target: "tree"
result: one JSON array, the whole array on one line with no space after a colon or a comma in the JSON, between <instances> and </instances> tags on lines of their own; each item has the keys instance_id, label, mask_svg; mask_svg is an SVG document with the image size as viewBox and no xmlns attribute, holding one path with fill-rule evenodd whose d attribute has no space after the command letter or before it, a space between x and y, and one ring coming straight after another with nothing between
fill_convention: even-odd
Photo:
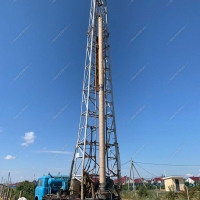
<instances>
[{"instance_id":1,"label":"tree","mask_svg":"<svg viewBox=\"0 0 200 200\"><path fill-rule=\"evenodd\" d=\"M122 190L128 190L128 184L124 184L123 186L122 184Z\"/></svg>"},{"instance_id":2,"label":"tree","mask_svg":"<svg viewBox=\"0 0 200 200\"><path fill-rule=\"evenodd\" d=\"M148 190L155 189L155 186L151 185L153 184L147 183L149 184L145 184Z\"/></svg>"},{"instance_id":3,"label":"tree","mask_svg":"<svg viewBox=\"0 0 200 200\"><path fill-rule=\"evenodd\" d=\"M140 186L137 191L138 196L141 197L148 197L149 195L148 191L144 186Z\"/></svg>"},{"instance_id":4,"label":"tree","mask_svg":"<svg viewBox=\"0 0 200 200\"><path fill-rule=\"evenodd\" d=\"M15 194L18 198L19 197L20 191L24 191L23 192L22 196L29 200L34 200L34 190L35 186L34 183L27 181L26 181L19 183L19 185L17 187L14 196Z\"/></svg>"},{"instance_id":5,"label":"tree","mask_svg":"<svg viewBox=\"0 0 200 200\"><path fill-rule=\"evenodd\" d=\"M200 184L194 187L196 191L200 191Z\"/></svg>"}]
</instances>

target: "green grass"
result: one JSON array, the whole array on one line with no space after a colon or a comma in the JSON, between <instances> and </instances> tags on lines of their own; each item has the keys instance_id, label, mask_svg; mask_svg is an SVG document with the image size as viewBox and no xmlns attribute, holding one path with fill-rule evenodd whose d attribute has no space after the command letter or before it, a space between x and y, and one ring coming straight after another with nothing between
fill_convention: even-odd
<instances>
[{"instance_id":1,"label":"green grass","mask_svg":"<svg viewBox=\"0 0 200 200\"><path fill-rule=\"evenodd\" d=\"M156 190L148 190L148 196L146 197L139 197L136 190L134 193L134 191L130 191L126 190L128 191L122 191L121 196L122 196L122 200L144 200L148 199L151 200L149 199L155 200L153 199L157 200L160 199L158 200L167 199L165 198L166 192L164 191L158 191L158 192L157 194ZM157 197L158 195L158 199Z\"/></svg>"},{"instance_id":2,"label":"green grass","mask_svg":"<svg viewBox=\"0 0 200 200\"><path fill-rule=\"evenodd\" d=\"M148 196L146 197L139 197L137 193L137 190L136 192L125 190L124 189L121 193L122 200L168 200L168 198L166 198L166 196L168 192L167 192L164 190L158 190L158 194L154 189L152 190L148 190ZM196 191L194 196L192 196L194 197L189 199L191 200L200 200L200 191ZM174 199L179 200L186 200L188 199L180 195L178 195L178 197Z\"/></svg>"}]
</instances>

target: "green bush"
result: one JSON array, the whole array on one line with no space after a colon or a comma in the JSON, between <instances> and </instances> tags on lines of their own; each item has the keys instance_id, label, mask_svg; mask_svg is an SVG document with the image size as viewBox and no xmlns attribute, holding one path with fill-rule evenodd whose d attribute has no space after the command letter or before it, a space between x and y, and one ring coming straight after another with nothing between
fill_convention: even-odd
<instances>
[{"instance_id":1,"label":"green bush","mask_svg":"<svg viewBox=\"0 0 200 200\"><path fill-rule=\"evenodd\" d=\"M140 197L148 197L149 195L148 191L144 186L140 186L142 187L139 187L137 191L137 195Z\"/></svg>"},{"instance_id":2,"label":"green bush","mask_svg":"<svg viewBox=\"0 0 200 200\"><path fill-rule=\"evenodd\" d=\"M169 192L167 192L166 197L166 198L170 200L174 200L177 199L178 195L176 191L175 190L175 186L174 185L167 187L169 188Z\"/></svg>"},{"instance_id":3,"label":"green bush","mask_svg":"<svg viewBox=\"0 0 200 200\"><path fill-rule=\"evenodd\" d=\"M34 200L34 190L35 186L34 183L27 181L26 181L19 183L19 184L16 189L14 195L16 195L17 199L19 197L20 191L23 191L22 196L29 200Z\"/></svg>"},{"instance_id":4,"label":"green bush","mask_svg":"<svg viewBox=\"0 0 200 200\"><path fill-rule=\"evenodd\" d=\"M187 199L189 195L189 199L192 199L195 193L195 188L190 188L186 186L184 186L184 190L182 191L180 191L179 196L183 197L181 198Z\"/></svg>"}]
</instances>

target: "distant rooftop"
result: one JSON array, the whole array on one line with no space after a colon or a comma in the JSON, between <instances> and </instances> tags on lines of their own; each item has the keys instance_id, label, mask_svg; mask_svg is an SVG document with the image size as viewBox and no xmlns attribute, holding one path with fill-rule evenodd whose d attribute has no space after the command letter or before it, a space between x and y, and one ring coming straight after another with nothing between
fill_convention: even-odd
<instances>
[{"instance_id":1,"label":"distant rooftop","mask_svg":"<svg viewBox=\"0 0 200 200\"><path fill-rule=\"evenodd\" d=\"M177 175L170 175L172 176L164 177L163 176L163 180L173 178L183 178L183 176Z\"/></svg>"}]
</instances>

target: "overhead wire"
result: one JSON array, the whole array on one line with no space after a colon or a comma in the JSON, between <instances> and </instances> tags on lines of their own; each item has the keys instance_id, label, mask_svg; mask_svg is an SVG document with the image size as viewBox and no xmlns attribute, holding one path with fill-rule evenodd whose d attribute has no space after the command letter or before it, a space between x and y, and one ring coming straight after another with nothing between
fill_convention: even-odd
<instances>
[{"instance_id":1,"label":"overhead wire","mask_svg":"<svg viewBox=\"0 0 200 200\"><path fill-rule=\"evenodd\" d=\"M195 167L199 167L200 165L196 164L185 165L183 164L175 164L159 163L151 163L141 162L137 162L129 160L129 161L126 162L121 165L122 166L128 163L133 162L135 164L147 173L153 176L154 177L158 177L154 174L153 174L145 169L138 164L141 164L149 165L164 166L179 167L193 167L191 166Z\"/></svg>"},{"instance_id":2,"label":"overhead wire","mask_svg":"<svg viewBox=\"0 0 200 200\"><path fill-rule=\"evenodd\" d=\"M174 164L160 163L152 163L140 162L136 162L134 163L146 164L153 165L168 166L174 166L181 167L179 166L186 167L191 167L194 166L192 167L198 166L199 168L200 164L192 164L188 165L180 164Z\"/></svg>"},{"instance_id":3,"label":"overhead wire","mask_svg":"<svg viewBox=\"0 0 200 200\"><path fill-rule=\"evenodd\" d=\"M160 163L151 163L150 161L150 163L134 161L134 163L138 164L139 163L140 164L153 165L168 166L174 166L181 167L179 166L186 167L193 167L198 166L199 168L200 164L188 164L190 165L186 164L174 164ZM132 162L130 160L126 162L121 165L122 166L126 164Z\"/></svg>"},{"instance_id":4,"label":"overhead wire","mask_svg":"<svg viewBox=\"0 0 200 200\"><path fill-rule=\"evenodd\" d=\"M155 177L157 176L149 172L142 167L138 164L134 162L135 164L146 172Z\"/></svg>"},{"instance_id":5,"label":"overhead wire","mask_svg":"<svg viewBox=\"0 0 200 200\"><path fill-rule=\"evenodd\" d=\"M126 162L120 165L122 166L132 161L130 160Z\"/></svg>"}]
</instances>

